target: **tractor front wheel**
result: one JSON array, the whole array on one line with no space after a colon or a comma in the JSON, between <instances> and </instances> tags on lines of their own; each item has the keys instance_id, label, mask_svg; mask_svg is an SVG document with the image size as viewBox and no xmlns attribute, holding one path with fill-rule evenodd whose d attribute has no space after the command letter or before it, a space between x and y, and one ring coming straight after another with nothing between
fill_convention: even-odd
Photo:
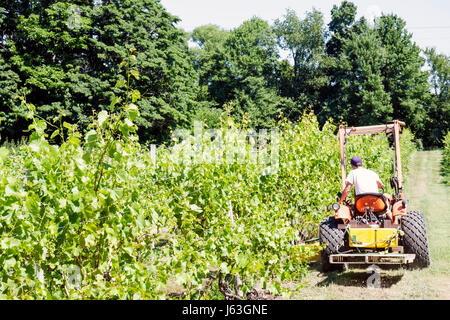
<instances>
[{"instance_id":1,"label":"tractor front wheel","mask_svg":"<svg viewBox=\"0 0 450 320\"><path fill-rule=\"evenodd\" d=\"M401 218L401 228L404 233L405 234L401 237L401 241L404 247L405 253L411 253L416 255L411 267L416 268L424 268L430 266L431 262L429 251L428 242L428 236L427 236L425 219L422 213L418 211L411 211Z\"/></svg>"},{"instance_id":2,"label":"tractor front wheel","mask_svg":"<svg viewBox=\"0 0 450 320\"><path fill-rule=\"evenodd\" d=\"M344 247L345 241L344 239L345 235L344 230L338 229L338 223L336 219L332 216L325 219L321 221L319 228L319 234L320 242L328 246L322 250L321 255L322 268L323 272L339 271L343 271L343 264L331 264L329 261L329 257L331 254L335 254L339 253L340 249Z\"/></svg>"}]
</instances>

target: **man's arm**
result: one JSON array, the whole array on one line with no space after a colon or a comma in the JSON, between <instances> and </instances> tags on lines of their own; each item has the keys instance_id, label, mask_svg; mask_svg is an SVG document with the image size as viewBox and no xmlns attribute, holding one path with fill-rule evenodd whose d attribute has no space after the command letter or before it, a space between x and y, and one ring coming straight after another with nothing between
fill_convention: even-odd
<instances>
[{"instance_id":1,"label":"man's arm","mask_svg":"<svg viewBox=\"0 0 450 320\"><path fill-rule=\"evenodd\" d=\"M379 180L377 180L377 185L379 189L382 189L384 187L381 181Z\"/></svg>"},{"instance_id":2,"label":"man's arm","mask_svg":"<svg viewBox=\"0 0 450 320\"><path fill-rule=\"evenodd\" d=\"M345 186L342 192L341 199L340 197L339 203L343 203L341 202L344 201L347 197L349 192L350 192L352 185L353 184L347 181Z\"/></svg>"}]
</instances>

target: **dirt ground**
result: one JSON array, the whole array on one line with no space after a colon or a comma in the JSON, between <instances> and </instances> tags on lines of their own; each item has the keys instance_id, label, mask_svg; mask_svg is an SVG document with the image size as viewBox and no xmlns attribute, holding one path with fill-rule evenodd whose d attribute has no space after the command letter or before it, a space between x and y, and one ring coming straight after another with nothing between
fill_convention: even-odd
<instances>
[{"instance_id":1,"label":"dirt ground","mask_svg":"<svg viewBox=\"0 0 450 320\"><path fill-rule=\"evenodd\" d=\"M422 270L408 270L400 267L380 270L379 287L374 279L374 273L365 269L352 269L342 272L322 273L319 263L312 264L307 276L302 282L301 287L291 299L313 299L317 300L326 299L356 299L360 300L379 299L450 299L450 192L450 187L443 184L440 172L441 151L420 151L413 155L410 171L407 175L405 183L405 195L409 202L409 210L419 210L425 215L432 263L430 267Z\"/></svg>"}]
</instances>

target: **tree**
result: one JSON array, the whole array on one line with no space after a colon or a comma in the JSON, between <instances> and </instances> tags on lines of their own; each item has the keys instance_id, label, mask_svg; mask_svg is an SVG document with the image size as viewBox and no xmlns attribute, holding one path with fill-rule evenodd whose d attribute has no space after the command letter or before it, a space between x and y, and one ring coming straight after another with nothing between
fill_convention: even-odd
<instances>
[{"instance_id":1,"label":"tree","mask_svg":"<svg viewBox=\"0 0 450 320\"><path fill-rule=\"evenodd\" d=\"M427 80L428 76L427 72L422 70L425 60L420 56L421 50L411 39L412 35L405 28L406 23L396 15L390 14L388 15L382 15L377 21L375 28L382 45L386 53L386 61L381 69L381 73L383 80L384 90L389 94L393 109L392 118L406 121L408 125L415 132L417 137L422 138L426 135L424 125L426 117L426 104L428 97L429 84Z\"/></svg>"},{"instance_id":2,"label":"tree","mask_svg":"<svg viewBox=\"0 0 450 320\"><path fill-rule=\"evenodd\" d=\"M190 50L193 56L194 67L198 75L199 83L199 89L197 99L200 105L195 114L193 119L206 121L208 125L215 126L220 122L221 109L215 100L215 94L208 89L217 73L224 67L219 64L225 49L225 40L230 36L230 31L224 30L215 25L206 25L195 28L191 35L191 40L199 46Z\"/></svg>"},{"instance_id":3,"label":"tree","mask_svg":"<svg viewBox=\"0 0 450 320\"><path fill-rule=\"evenodd\" d=\"M14 109L17 104L16 99L16 95L18 91L18 85L20 81L18 74L11 70L11 66L0 56L0 123L0 127L5 134L6 132L6 136L14 136L14 129L17 119L14 115L17 111Z\"/></svg>"},{"instance_id":4,"label":"tree","mask_svg":"<svg viewBox=\"0 0 450 320\"><path fill-rule=\"evenodd\" d=\"M335 117L351 125L367 125L381 123L392 120L392 107L390 103L390 96L384 91L383 80L381 73L381 69L385 63L385 52L375 32L367 28L364 32L360 33L352 32L342 43L342 52L337 62L336 71L331 80L334 94L329 99L329 103L332 107L331 110Z\"/></svg>"},{"instance_id":5,"label":"tree","mask_svg":"<svg viewBox=\"0 0 450 320\"><path fill-rule=\"evenodd\" d=\"M201 51L198 56L201 84L208 87L208 97L212 102L211 107L221 109L227 104L231 104L233 108L232 115L239 121L244 118L249 119L254 127L271 127L277 114L277 110L283 103L277 94L275 85L276 81L276 68L278 53L275 35L266 21L255 17L245 22L237 28L228 33L210 25L195 29L192 38L199 44Z\"/></svg>"},{"instance_id":6,"label":"tree","mask_svg":"<svg viewBox=\"0 0 450 320\"><path fill-rule=\"evenodd\" d=\"M323 73L321 64L324 59L325 32L322 14L314 8L311 12L307 12L305 17L302 21L293 10L288 10L285 16L281 19L277 19L274 24L274 31L277 35L279 46L283 49L289 51L293 61L292 76L285 73L290 69L285 66L281 65L282 75L286 76L288 81L281 80L283 83L282 92L288 97L293 98L301 102L304 106L311 105L319 105L318 96L322 86L326 84L327 77ZM300 109L295 114L301 113Z\"/></svg>"},{"instance_id":7,"label":"tree","mask_svg":"<svg viewBox=\"0 0 450 320\"><path fill-rule=\"evenodd\" d=\"M328 39L325 45L325 51L328 57L323 65L323 69L324 73L327 77L327 83L322 88L320 92L320 97L321 105L316 110L317 117L321 123L325 123L329 118L338 119L342 121L344 117L342 110L345 109L341 104L339 96L345 90L344 86L349 86L345 82L346 73L342 73L343 70L339 60L343 50L343 42L349 39L352 35L357 34L361 31L362 20L355 24L355 21L357 7L351 2L347 1L343 1L340 6L334 5L331 11L331 20L328 26Z\"/></svg>"},{"instance_id":8,"label":"tree","mask_svg":"<svg viewBox=\"0 0 450 320\"><path fill-rule=\"evenodd\" d=\"M424 126L427 112L428 91L427 72L423 71L424 60L420 55L420 48L411 41L411 36L405 28L405 22L396 15L383 15L375 20L374 27L369 26L363 17L355 22L356 6L350 2L345 1L339 7L334 6L332 12L332 19L328 27L332 33L330 38L326 45L328 54L332 58L329 65L325 68L330 78L329 84L321 94L325 106L317 113L322 123L330 116L334 118L339 117L350 124L367 124L394 119L406 121L418 138L426 137ZM358 113L354 113L356 108L360 109Z\"/></svg>"},{"instance_id":9,"label":"tree","mask_svg":"<svg viewBox=\"0 0 450 320\"><path fill-rule=\"evenodd\" d=\"M225 42L231 33L227 30L223 30L219 27L215 25L206 25L195 28L192 34L191 39L199 46L190 50L194 55L194 66L199 75L199 82L201 86L208 86L218 67L216 62L225 49Z\"/></svg>"},{"instance_id":10,"label":"tree","mask_svg":"<svg viewBox=\"0 0 450 320\"><path fill-rule=\"evenodd\" d=\"M63 113L65 121L76 122L82 130L87 124L92 113L108 107L114 94L125 97L124 72L120 66L121 62L129 58L129 48L135 48L136 52L131 58L139 72L130 84L143 95L139 103L141 117L138 121L140 136L145 139L161 138L168 133L169 127L188 125L190 116L195 107L196 77L189 54L184 32L173 26L179 19L166 12L158 0L145 0L137 1L125 0L31 1L19 0L10 2L2 1L0 12L2 27L5 31L2 41L3 47L1 55L7 67L3 72L12 72L18 75L17 91L28 89L27 101L35 105L39 115L49 120ZM10 99L1 99L0 108L8 119L16 118L10 111L17 108L18 100L12 107ZM20 125L12 131L12 137L19 137L25 127Z\"/></svg>"},{"instance_id":11,"label":"tree","mask_svg":"<svg viewBox=\"0 0 450 320\"><path fill-rule=\"evenodd\" d=\"M425 144L431 146L442 146L444 136L445 136L448 131L450 118L450 99L449 95L450 79L450 60L447 55L438 53L434 48L427 48L425 52L427 59L427 63L430 68L430 76L429 80L431 84L432 91L430 97L428 105L426 125L426 130L427 134L423 137Z\"/></svg>"},{"instance_id":12,"label":"tree","mask_svg":"<svg viewBox=\"0 0 450 320\"><path fill-rule=\"evenodd\" d=\"M346 1L342 1L340 6L334 5L331 11L331 20L328 26L329 32L331 32L331 36L326 45L326 53L333 57L337 57L340 53L342 48L342 42L348 35L352 25L354 24L357 10L357 7L352 2Z\"/></svg>"},{"instance_id":13,"label":"tree","mask_svg":"<svg viewBox=\"0 0 450 320\"><path fill-rule=\"evenodd\" d=\"M229 64L229 70L235 80L239 80L250 76L263 77L268 85L272 79L274 67L278 57L278 51L275 36L267 22L261 19L255 17L245 22L240 26L234 30L230 36L226 41L225 45L229 51L227 56Z\"/></svg>"},{"instance_id":14,"label":"tree","mask_svg":"<svg viewBox=\"0 0 450 320\"><path fill-rule=\"evenodd\" d=\"M230 33L229 31L221 29L218 25L206 25L195 28L192 33L192 40L197 43L200 48L208 51L212 51L220 47L223 47L223 45Z\"/></svg>"},{"instance_id":15,"label":"tree","mask_svg":"<svg viewBox=\"0 0 450 320\"><path fill-rule=\"evenodd\" d=\"M179 19L171 15L160 5L159 0L146 0L137 2L129 0L127 1L106 1L97 9L96 18L96 23L99 27L94 29L98 34L98 40L93 41L96 50L106 54L102 57L99 65L105 73L113 66L126 58L126 46L133 47L137 50L136 61L140 75L133 87L144 95L139 104L141 117L138 123L140 127L140 135L145 138L165 136L169 127L186 126L190 125L190 116L196 106L196 76L188 50L184 31L178 29L173 26Z\"/></svg>"}]
</instances>

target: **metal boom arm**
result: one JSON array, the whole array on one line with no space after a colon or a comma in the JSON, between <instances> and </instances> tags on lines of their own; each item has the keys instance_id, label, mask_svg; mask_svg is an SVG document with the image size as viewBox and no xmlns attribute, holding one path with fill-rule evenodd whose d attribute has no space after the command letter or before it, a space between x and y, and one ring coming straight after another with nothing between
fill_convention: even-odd
<instances>
[{"instance_id":1,"label":"metal boom arm","mask_svg":"<svg viewBox=\"0 0 450 320\"><path fill-rule=\"evenodd\" d=\"M405 123L397 120L396 120L384 125L364 126L360 127L345 127L344 125L340 125L339 130L340 154L341 170L342 186L342 190L345 186L346 173L345 168L345 140L346 136L358 135L373 134L386 133L384 134L393 133L394 137L395 159L395 176L397 177L402 199L403 195L402 174L400 152L399 133L400 135L401 126L405 126Z\"/></svg>"}]
</instances>

